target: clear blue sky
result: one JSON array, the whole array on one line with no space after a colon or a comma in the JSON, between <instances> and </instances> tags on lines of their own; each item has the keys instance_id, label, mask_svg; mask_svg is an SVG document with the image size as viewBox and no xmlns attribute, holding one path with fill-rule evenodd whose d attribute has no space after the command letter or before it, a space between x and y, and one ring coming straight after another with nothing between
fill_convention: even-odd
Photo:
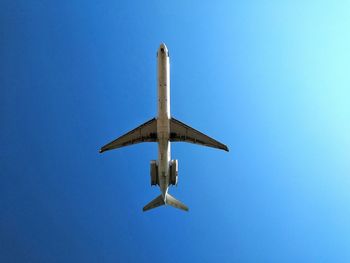
<instances>
[{"instance_id":1,"label":"clear blue sky","mask_svg":"<svg viewBox=\"0 0 350 263\"><path fill-rule=\"evenodd\" d=\"M0 262L285 262L350 262L350 15L350 5L347 1L192 1L14 1L0 1ZM166 206L143 214L142 207L159 194L159 189L150 186L149 162L157 157L157 144L141 144L99 155L98 151L101 146L154 116L156 112L156 50L161 42L165 42L170 50L171 62L171 110L173 116L230 146L230 153L184 143L172 144L172 156L179 160L179 186L169 191L191 208L189 214Z\"/></svg>"}]
</instances>

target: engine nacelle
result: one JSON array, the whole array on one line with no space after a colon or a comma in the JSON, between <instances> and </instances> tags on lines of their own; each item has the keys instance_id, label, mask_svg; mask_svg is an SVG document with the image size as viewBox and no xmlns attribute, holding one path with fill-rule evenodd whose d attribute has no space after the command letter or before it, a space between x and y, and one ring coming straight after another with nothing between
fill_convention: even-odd
<instances>
[{"instance_id":1,"label":"engine nacelle","mask_svg":"<svg viewBox=\"0 0 350 263\"><path fill-rule=\"evenodd\" d=\"M170 161L169 174L169 184L172 185L177 185L178 181L178 160L172 160Z\"/></svg>"},{"instance_id":2,"label":"engine nacelle","mask_svg":"<svg viewBox=\"0 0 350 263\"><path fill-rule=\"evenodd\" d=\"M159 185L158 176L158 166L156 161L155 160L151 160L150 165L150 172L151 182L151 186L155 185Z\"/></svg>"}]
</instances>

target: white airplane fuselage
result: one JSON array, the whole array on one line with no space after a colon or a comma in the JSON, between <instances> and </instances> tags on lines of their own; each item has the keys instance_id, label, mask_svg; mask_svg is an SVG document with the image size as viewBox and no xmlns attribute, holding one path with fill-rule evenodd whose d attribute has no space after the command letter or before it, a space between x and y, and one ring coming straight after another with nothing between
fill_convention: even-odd
<instances>
[{"instance_id":1,"label":"white airplane fuselage","mask_svg":"<svg viewBox=\"0 0 350 263\"><path fill-rule=\"evenodd\" d=\"M171 158L171 146L169 138L170 132L170 71L169 54L167 48L165 44L161 44L158 50L157 54L158 88L158 105L157 128L158 154L158 174L159 186L163 197L165 200L169 185L169 166Z\"/></svg>"}]
</instances>

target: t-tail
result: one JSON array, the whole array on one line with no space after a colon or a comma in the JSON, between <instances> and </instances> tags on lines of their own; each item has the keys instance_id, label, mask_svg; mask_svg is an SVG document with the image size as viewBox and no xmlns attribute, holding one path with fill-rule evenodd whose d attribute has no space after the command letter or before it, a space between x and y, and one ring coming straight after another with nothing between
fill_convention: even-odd
<instances>
[{"instance_id":1,"label":"t-tail","mask_svg":"<svg viewBox=\"0 0 350 263\"><path fill-rule=\"evenodd\" d=\"M164 195L160 195L153 200L149 203L143 208L143 211L147 211L160 206L165 205L169 205L182 210L187 211L189 210L187 206L169 194L167 192L164 199L163 196Z\"/></svg>"}]
</instances>

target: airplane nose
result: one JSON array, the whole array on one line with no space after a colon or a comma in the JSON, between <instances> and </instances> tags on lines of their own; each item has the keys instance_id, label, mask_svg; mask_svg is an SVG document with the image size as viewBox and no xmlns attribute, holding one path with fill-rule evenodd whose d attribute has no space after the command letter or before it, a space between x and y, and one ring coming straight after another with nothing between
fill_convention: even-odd
<instances>
[{"instance_id":1,"label":"airplane nose","mask_svg":"<svg viewBox=\"0 0 350 263\"><path fill-rule=\"evenodd\" d=\"M165 44L163 43L161 43L159 49L161 52L167 52L168 50Z\"/></svg>"}]
</instances>

